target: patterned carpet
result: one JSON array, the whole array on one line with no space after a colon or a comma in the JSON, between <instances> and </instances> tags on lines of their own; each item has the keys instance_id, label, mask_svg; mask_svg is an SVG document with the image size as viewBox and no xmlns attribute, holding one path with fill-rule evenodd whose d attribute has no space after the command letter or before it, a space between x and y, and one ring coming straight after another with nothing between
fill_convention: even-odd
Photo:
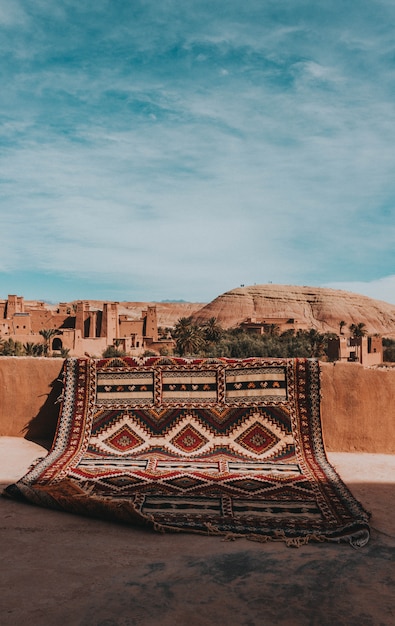
<instances>
[{"instance_id":1,"label":"patterned carpet","mask_svg":"<svg viewBox=\"0 0 395 626\"><path fill-rule=\"evenodd\" d=\"M257 540L283 540L289 545L301 545L311 540L348 541L356 547L366 544L369 538L368 514L354 498L326 459L322 439L320 416L319 363L309 359L194 359L150 357L143 359L66 359L64 367L64 388L61 413L54 443L49 455L40 461L17 483L6 488L6 495L44 506L128 523L148 525L156 530L184 531L223 535L230 538L242 536Z\"/></svg>"}]
</instances>

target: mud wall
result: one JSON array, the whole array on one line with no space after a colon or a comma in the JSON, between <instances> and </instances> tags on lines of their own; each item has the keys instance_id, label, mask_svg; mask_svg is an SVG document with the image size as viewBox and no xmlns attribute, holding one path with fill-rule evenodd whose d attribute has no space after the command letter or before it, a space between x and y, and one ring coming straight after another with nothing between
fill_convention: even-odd
<instances>
[{"instance_id":1,"label":"mud wall","mask_svg":"<svg viewBox=\"0 0 395 626\"><path fill-rule=\"evenodd\" d=\"M356 363L335 363L321 363L321 413L325 446L328 451L365 452L395 454L395 368L368 368Z\"/></svg>"},{"instance_id":2,"label":"mud wall","mask_svg":"<svg viewBox=\"0 0 395 626\"><path fill-rule=\"evenodd\" d=\"M370 369L355 363L338 363L333 364L321 363L321 412L325 447L329 451L388 453L395 454L395 369ZM61 359L17 357L0 357L0 435L25 437L38 442L51 439L55 431L59 410L59 404L55 404L61 390L58 380L62 365Z\"/></svg>"},{"instance_id":3,"label":"mud wall","mask_svg":"<svg viewBox=\"0 0 395 626\"><path fill-rule=\"evenodd\" d=\"M55 432L60 405L55 403L61 392L61 384L57 380L60 374L63 363L62 359L50 358L8 357L0 357L0 436L16 436L25 437L38 442L52 438Z\"/></svg>"}]
</instances>

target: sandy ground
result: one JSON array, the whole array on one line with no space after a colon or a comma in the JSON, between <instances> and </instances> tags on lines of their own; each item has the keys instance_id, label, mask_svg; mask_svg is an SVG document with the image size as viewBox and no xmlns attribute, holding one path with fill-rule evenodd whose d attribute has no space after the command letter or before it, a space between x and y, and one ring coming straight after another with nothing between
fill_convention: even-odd
<instances>
[{"instance_id":1,"label":"sandy ground","mask_svg":"<svg viewBox=\"0 0 395 626\"><path fill-rule=\"evenodd\" d=\"M147 626L158 624L165 626L202 626L214 624L236 626L286 625L327 626L393 626L395 622L395 455L332 453L327 455L354 494L372 514L370 543L357 551L347 545L313 544L296 549L288 548L282 543L258 543L241 540L230 542L214 537L185 534L161 534L44 509L0 498L0 513L0 622L2 626L36 625L97 626ZM44 448L21 438L1 437L0 442L0 483L3 487L21 477L36 458L47 454Z\"/></svg>"}]
</instances>

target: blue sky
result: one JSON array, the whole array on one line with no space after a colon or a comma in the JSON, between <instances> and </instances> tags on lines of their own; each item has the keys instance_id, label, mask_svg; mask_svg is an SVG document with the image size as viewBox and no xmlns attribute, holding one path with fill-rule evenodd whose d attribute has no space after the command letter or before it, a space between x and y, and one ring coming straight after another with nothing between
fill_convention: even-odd
<instances>
[{"instance_id":1,"label":"blue sky","mask_svg":"<svg viewBox=\"0 0 395 626\"><path fill-rule=\"evenodd\" d=\"M0 0L0 299L12 293L56 302L75 299L150 300L177 299L205 302L241 284L277 283L345 288L395 304L395 2L387 0Z\"/></svg>"}]
</instances>

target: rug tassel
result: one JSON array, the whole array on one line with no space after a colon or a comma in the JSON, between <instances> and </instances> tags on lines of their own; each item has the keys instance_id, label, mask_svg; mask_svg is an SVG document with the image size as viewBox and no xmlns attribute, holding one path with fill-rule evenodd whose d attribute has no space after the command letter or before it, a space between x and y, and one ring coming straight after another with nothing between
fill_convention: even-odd
<instances>
[{"instance_id":1,"label":"rug tassel","mask_svg":"<svg viewBox=\"0 0 395 626\"><path fill-rule=\"evenodd\" d=\"M54 403L55 405L57 404L61 404L63 402L64 398L64 394L62 392L55 401Z\"/></svg>"},{"instance_id":2,"label":"rug tassel","mask_svg":"<svg viewBox=\"0 0 395 626\"><path fill-rule=\"evenodd\" d=\"M297 537L287 538L285 541L287 547L291 547L298 548L309 543L310 537L308 536L304 536L306 537Z\"/></svg>"}]
</instances>

